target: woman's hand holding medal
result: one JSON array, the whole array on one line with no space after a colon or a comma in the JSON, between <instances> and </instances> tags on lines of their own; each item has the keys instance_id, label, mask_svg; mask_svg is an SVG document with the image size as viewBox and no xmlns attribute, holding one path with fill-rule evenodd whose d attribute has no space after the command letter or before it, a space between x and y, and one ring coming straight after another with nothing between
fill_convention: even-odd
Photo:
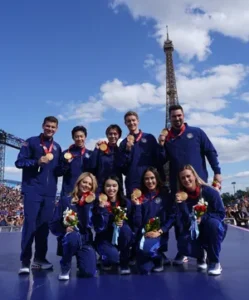
<instances>
[{"instance_id":1,"label":"woman's hand holding medal","mask_svg":"<svg viewBox=\"0 0 249 300\"><path fill-rule=\"evenodd\" d=\"M188 196L189 195L185 192L181 191L177 193L176 194L176 202L178 203L182 203L182 202L187 200Z\"/></svg>"},{"instance_id":2,"label":"woman's hand holding medal","mask_svg":"<svg viewBox=\"0 0 249 300\"><path fill-rule=\"evenodd\" d=\"M162 146L164 146L166 140L167 134L168 136L168 131L167 129L163 129L160 134L158 138L158 143Z\"/></svg>"},{"instance_id":3,"label":"woman's hand holding medal","mask_svg":"<svg viewBox=\"0 0 249 300\"><path fill-rule=\"evenodd\" d=\"M107 206L108 202L108 198L107 195L106 195L102 193L99 195L99 206L103 208Z\"/></svg>"},{"instance_id":4,"label":"woman's hand holding medal","mask_svg":"<svg viewBox=\"0 0 249 300\"><path fill-rule=\"evenodd\" d=\"M140 200L139 198L141 197L142 193L139 189L135 189L131 195L131 201L136 205L140 205L141 203L140 204Z\"/></svg>"}]
</instances>

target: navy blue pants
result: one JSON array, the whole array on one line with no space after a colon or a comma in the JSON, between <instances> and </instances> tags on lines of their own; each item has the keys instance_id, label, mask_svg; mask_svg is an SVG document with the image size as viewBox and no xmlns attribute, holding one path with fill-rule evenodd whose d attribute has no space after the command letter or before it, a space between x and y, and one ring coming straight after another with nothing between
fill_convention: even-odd
<instances>
[{"instance_id":1,"label":"navy blue pants","mask_svg":"<svg viewBox=\"0 0 249 300\"><path fill-rule=\"evenodd\" d=\"M77 264L80 274L81 275L87 277L93 277L96 273L96 255L95 251L91 245L86 243L85 242L82 236L79 232L74 231L66 234L63 238L62 241L63 254L60 262L62 271L68 271L71 267L72 258L74 255L76 256Z\"/></svg>"},{"instance_id":2,"label":"navy blue pants","mask_svg":"<svg viewBox=\"0 0 249 300\"><path fill-rule=\"evenodd\" d=\"M143 250L140 249L140 244L138 245L137 256L137 266L140 273L147 273L151 271L155 266L155 263L162 258L162 252L166 252L167 250L167 237L159 237L157 238L145 238L143 246Z\"/></svg>"},{"instance_id":3,"label":"navy blue pants","mask_svg":"<svg viewBox=\"0 0 249 300\"><path fill-rule=\"evenodd\" d=\"M132 244L133 240L133 233L129 226L130 225L124 224L120 228L118 240L118 244L117 246L113 245L110 241L104 240L100 240L96 239L96 247L97 251L101 258L104 264L116 264L120 263L121 267L124 266L128 266L130 253L130 248Z\"/></svg>"},{"instance_id":4,"label":"navy blue pants","mask_svg":"<svg viewBox=\"0 0 249 300\"><path fill-rule=\"evenodd\" d=\"M219 256L221 249L221 244L224 239L226 235L227 225L222 223L218 220L213 218L209 218L204 220L200 223L199 228L200 234L198 238L194 240L191 239L190 232L188 232L184 235L180 235L178 239L178 248L180 252L184 255L192 257L199 259L203 258L203 249L207 250L207 257L210 263L219 263Z\"/></svg>"},{"instance_id":5,"label":"navy blue pants","mask_svg":"<svg viewBox=\"0 0 249 300\"><path fill-rule=\"evenodd\" d=\"M47 252L47 242L49 231L48 223L52 218L55 200L55 197L51 197L43 196L33 193L24 193L24 221L22 233L21 250L21 261L28 264L30 262L32 255L32 245L35 238L35 259L43 260L46 256Z\"/></svg>"}]
</instances>

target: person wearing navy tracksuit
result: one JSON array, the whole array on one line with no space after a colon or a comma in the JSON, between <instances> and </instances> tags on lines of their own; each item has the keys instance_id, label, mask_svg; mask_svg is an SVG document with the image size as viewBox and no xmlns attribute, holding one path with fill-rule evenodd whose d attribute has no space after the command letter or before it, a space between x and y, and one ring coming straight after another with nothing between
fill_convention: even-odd
<instances>
[{"instance_id":1,"label":"person wearing navy tracksuit","mask_svg":"<svg viewBox=\"0 0 249 300\"><path fill-rule=\"evenodd\" d=\"M53 136L58 128L58 120L54 117L45 117L42 127L44 132L38 136L27 139L21 148L15 163L16 167L23 170L22 177L22 191L24 199L24 214L25 218L22 232L21 251L21 258L22 265L18 274L28 274L30 270L30 263L32 256L32 244L35 237L35 249L34 260L32 264L33 268L49 269L54 266L46 260L47 246L47 240L49 232L48 223L52 217L57 187L57 169L61 152L61 147L53 140Z\"/></svg>"},{"instance_id":2,"label":"person wearing navy tracksuit","mask_svg":"<svg viewBox=\"0 0 249 300\"><path fill-rule=\"evenodd\" d=\"M199 128L190 126L184 122L184 115L182 107L179 105L172 105L169 109L171 125L172 126L166 137L164 135L160 135L159 139L159 143L161 146L161 150L159 150L161 163L162 164L169 162L169 180L171 193L174 194L177 192L177 175L179 171L184 165L189 164L193 166L200 177L206 182L208 181L208 175L206 163L206 157L214 173L214 179L221 183L221 170L219 164L217 152L213 145L203 130ZM175 264L179 264L183 263L185 258L178 252L174 261ZM178 229L175 225L176 239L178 235Z\"/></svg>"},{"instance_id":3,"label":"person wearing navy tracksuit","mask_svg":"<svg viewBox=\"0 0 249 300\"><path fill-rule=\"evenodd\" d=\"M134 236L130 226L131 201L124 197L121 184L118 177L114 176L110 176L103 182L103 194L107 196L105 200L101 199L101 193L99 196L99 200L98 205L94 208L93 219L94 227L96 232L95 243L96 249L102 262L102 268L105 270L109 270L115 265L120 265L120 275L130 274L129 262L130 248L133 242L133 238ZM122 209L126 209L126 213L128 220L120 220L114 223L114 215L112 212L112 207L119 207L119 205ZM118 234L115 236L118 230Z\"/></svg>"},{"instance_id":4,"label":"person wearing navy tracksuit","mask_svg":"<svg viewBox=\"0 0 249 300\"><path fill-rule=\"evenodd\" d=\"M84 172L89 171L89 162L92 151L85 148L85 140L87 136L87 129L83 126L75 126L72 131L72 137L75 143L66 150L62 152L60 159L60 166L58 171L58 175L63 176L62 188L61 193L61 197L67 196L73 191L74 185L78 177Z\"/></svg>"},{"instance_id":5,"label":"person wearing navy tracksuit","mask_svg":"<svg viewBox=\"0 0 249 300\"><path fill-rule=\"evenodd\" d=\"M164 268L163 266L165 258L167 259L164 254L168 249L167 245L168 243L168 232L175 220L176 216L174 201L168 191L163 185L160 178L159 173L155 168L150 167L145 170L142 180L141 188L142 194L138 199L134 194L132 195L133 207L133 227L136 235L137 247L137 265L138 269L141 274L148 274L152 271L157 272L161 272ZM160 226L155 230L146 229L146 223L153 221L153 218L159 218Z\"/></svg>"},{"instance_id":6,"label":"person wearing navy tracksuit","mask_svg":"<svg viewBox=\"0 0 249 300\"><path fill-rule=\"evenodd\" d=\"M158 144L155 138L152 134L144 133L138 128L139 120L138 116L136 112L128 111L124 117L125 123L130 132L127 140L127 137L121 142L120 147L123 156L120 162L122 166L125 177L125 182L126 194L128 199L132 193L133 189L140 187L141 178L143 173L146 168L150 166L157 167L158 165L157 161L158 151ZM131 135L132 136L133 141L130 140Z\"/></svg>"},{"instance_id":7,"label":"person wearing navy tracksuit","mask_svg":"<svg viewBox=\"0 0 249 300\"><path fill-rule=\"evenodd\" d=\"M106 136L108 140L107 147L105 151L100 150L100 145L105 141L99 141L96 145L94 150L90 158L89 169L96 177L98 182L98 193L103 189L103 183L108 176L117 176L121 184L123 183L122 174L122 170L120 162L121 155L120 150L117 144L118 140L121 138L122 132L121 128L117 124L113 124L108 126L106 130Z\"/></svg>"},{"instance_id":8,"label":"person wearing navy tracksuit","mask_svg":"<svg viewBox=\"0 0 249 300\"><path fill-rule=\"evenodd\" d=\"M219 257L221 249L221 244L225 237L226 236L227 226L224 222L225 214L225 209L220 195L218 191L212 187L207 185L199 176L191 165L186 165L179 173L179 190L186 192L188 196L187 200L183 201L176 193L177 211L177 221L179 229L178 246L179 251L183 254L197 259L197 265L199 270L206 270L208 267L208 275L220 275L222 270L220 263ZM201 217L196 220L192 214L193 210L193 206L197 205L201 198L207 205L207 211Z\"/></svg>"},{"instance_id":9,"label":"person wearing navy tracksuit","mask_svg":"<svg viewBox=\"0 0 249 300\"><path fill-rule=\"evenodd\" d=\"M97 187L96 178L91 173L85 172L76 180L75 187L70 196L64 197L61 198L57 206L55 207L54 214L49 226L52 233L58 237L58 248L61 249L58 255L63 256L60 262L61 268L61 272L59 275L59 280L68 280L70 276L72 258L75 254L77 261L77 265L79 272L78 276L89 277L93 277L96 273L96 254L94 249L92 246L93 242L92 225L92 212L94 201L94 197L91 202L87 201L87 197L91 192L93 194ZM79 221L76 229L71 226L65 226L63 222L63 212L68 208L76 212Z\"/></svg>"}]
</instances>

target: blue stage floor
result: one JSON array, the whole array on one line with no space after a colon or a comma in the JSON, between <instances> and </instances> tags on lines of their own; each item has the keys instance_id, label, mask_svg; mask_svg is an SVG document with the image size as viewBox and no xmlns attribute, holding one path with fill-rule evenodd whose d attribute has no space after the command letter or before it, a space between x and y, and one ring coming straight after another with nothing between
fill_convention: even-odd
<instances>
[{"instance_id":1,"label":"blue stage floor","mask_svg":"<svg viewBox=\"0 0 249 300\"><path fill-rule=\"evenodd\" d=\"M28 276L19 276L18 271L20 264L19 260L20 242L20 233L0 233L0 300L59 300L86 299L93 300L97 299L120 300L136 300L140 299L147 300L217 300L249 300L249 231L241 230L230 226L228 233L223 245L221 259L223 270L222 276L211 277L204 273L196 272L195 260L191 260L185 267L165 267L164 273L154 274L148 276L134 275L121 276L117 274L111 274L105 273L100 275L96 278L86 279L76 277L75 261L70 280L67 282L59 282L57 278L59 270L59 257L55 255L56 248L55 239L52 235L49 241L49 251L48 258L54 265L54 271L34 271ZM172 259L175 254L175 246L174 235L172 235L168 256Z\"/></svg>"}]
</instances>

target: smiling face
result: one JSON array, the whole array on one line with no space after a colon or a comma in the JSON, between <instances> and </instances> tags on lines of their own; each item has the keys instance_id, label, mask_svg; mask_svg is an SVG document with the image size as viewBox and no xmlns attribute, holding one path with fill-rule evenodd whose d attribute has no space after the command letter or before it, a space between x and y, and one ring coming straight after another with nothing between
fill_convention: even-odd
<instances>
[{"instance_id":1,"label":"smiling face","mask_svg":"<svg viewBox=\"0 0 249 300\"><path fill-rule=\"evenodd\" d=\"M78 186L80 192L83 193L89 192L92 191L93 185L93 183L91 177L87 176L85 178L81 180Z\"/></svg>"},{"instance_id":2,"label":"smiling face","mask_svg":"<svg viewBox=\"0 0 249 300\"><path fill-rule=\"evenodd\" d=\"M85 141L86 137L84 132L82 131L76 131L74 134L73 140L74 140L76 146L83 148L85 145Z\"/></svg>"},{"instance_id":3,"label":"smiling face","mask_svg":"<svg viewBox=\"0 0 249 300\"><path fill-rule=\"evenodd\" d=\"M109 144L113 146L117 144L119 137L119 132L118 134L117 130L113 129L110 129L107 134L108 142Z\"/></svg>"},{"instance_id":4,"label":"smiling face","mask_svg":"<svg viewBox=\"0 0 249 300\"><path fill-rule=\"evenodd\" d=\"M138 131L138 126L139 122L138 118L134 115L128 115L125 119L125 124L130 132L133 133L137 133Z\"/></svg>"},{"instance_id":5,"label":"smiling face","mask_svg":"<svg viewBox=\"0 0 249 300\"><path fill-rule=\"evenodd\" d=\"M149 191L152 191L156 189L157 187L157 181L154 173L150 171L147 171L144 176L144 184Z\"/></svg>"},{"instance_id":6,"label":"smiling face","mask_svg":"<svg viewBox=\"0 0 249 300\"><path fill-rule=\"evenodd\" d=\"M52 138L53 136L56 132L58 128L58 126L56 122L54 122L46 121L43 125L42 127L44 132L43 133L46 138Z\"/></svg>"},{"instance_id":7,"label":"smiling face","mask_svg":"<svg viewBox=\"0 0 249 300\"><path fill-rule=\"evenodd\" d=\"M119 190L118 184L115 180L109 179L105 182L104 189L105 193L108 197L108 198L112 199L116 199L117 194L118 192L118 188Z\"/></svg>"},{"instance_id":8,"label":"smiling face","mask_svg":"<svg viewBox=\"0 0 249 300\"><path fill-rule=\"evenodd\" d=\"M188 169L186 169L181 172L180 171L179 178L181 183L184 187L185 188L190 191L194 191L195 190L197 185L196 184L196 178L192 171Z\"/></svg>"},{"instance_id":9,"label":"smiling face","mask_svg":"<svg viewBox=\"0 0 249 300\"><path fill-rule=\"evenodd\" d=\"M170 118L171 126L175 128L176 129L180 129L181 127L184 123L184 115L182 110L180 109L176 109L178 110L172 110L170 114Z\"/></svg>"}]
</instances>

